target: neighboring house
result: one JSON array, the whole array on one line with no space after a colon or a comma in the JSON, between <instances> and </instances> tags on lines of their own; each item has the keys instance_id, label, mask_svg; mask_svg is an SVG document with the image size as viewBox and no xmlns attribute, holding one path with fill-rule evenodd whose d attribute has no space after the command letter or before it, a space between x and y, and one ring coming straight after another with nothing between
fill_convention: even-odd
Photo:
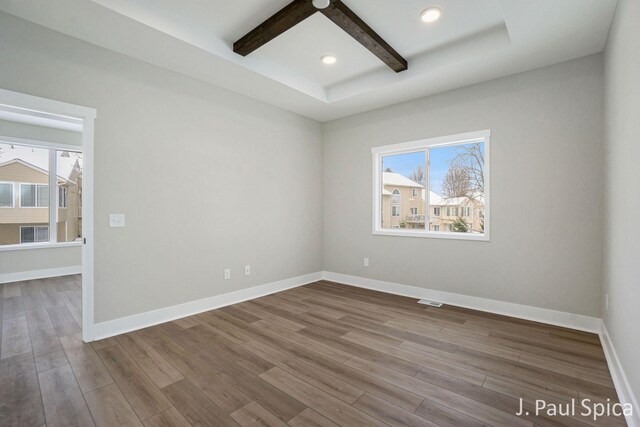
<instances>
[{"instance_id":1,"label":"neighboring house","mask_svg":"<svg viewBox=\"0 0 640 427\"><path fill-rule=\"evenodd\" d=\"M382 211L382 228L410 228L425 229L425 190L422 185L400 174L389 172L383 172ZM479 233L483 232L484 205L482 196L475 200L471 200L465 197L455 198L444 198L430 190L429 206L429 231L451 231L451 226L458 217L462 218L469 224L471 232Z\"/></svg>"},{"instance_id":2,"label":"neighboring house","mask_svg":"<svg viewBox=\"0 0 640 427\"><path fill-rule=\"evenodd\" d=\"M0 245L41 242L49 241L49 181L48 162L40 156L30 156L22 150L18 156L12 157L11 151L3 151L0 157ZM81 166L78 158L62 157L58 159L57 194L57 218L56 225L57 241L64 242L78 240L81 235Z\"/></svg>"}]
</instances>

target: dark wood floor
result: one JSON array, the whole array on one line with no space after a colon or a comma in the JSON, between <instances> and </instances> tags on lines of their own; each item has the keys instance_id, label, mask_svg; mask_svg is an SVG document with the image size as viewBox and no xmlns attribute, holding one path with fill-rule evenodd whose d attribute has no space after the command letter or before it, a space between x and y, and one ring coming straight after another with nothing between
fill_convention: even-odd
<instances>
[{"instance_id":1,"label":"dark wood floor","mask_svg":"<svg viewBox=\"0 0 640 427\"><path fill-rule=\"evenodd\" d=\"M536 398L558 404L581 398L618 401L599 341L595 335L454 307L428 308L411 299L325 282L321 282L86 345L80 339L80 277L67 277L1 285L0 426L178 425L243 426L437 426L625 425L621 418L602 418L597 422L585 417L515 416L521 396L532 415Z\"/></svg>"}]
</instances>

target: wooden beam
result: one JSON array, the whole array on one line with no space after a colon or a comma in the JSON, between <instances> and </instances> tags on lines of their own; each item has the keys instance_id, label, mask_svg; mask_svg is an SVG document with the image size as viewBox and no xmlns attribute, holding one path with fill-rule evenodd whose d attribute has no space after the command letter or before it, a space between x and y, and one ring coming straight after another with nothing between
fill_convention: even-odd
<instances>
[{"instance_id":1,"label":"wooden beam","mask_svg":"<svg viewBox=\"0 0 640 427\"><path fill-rule=\"evenodd\" d=\"M319 11L359 42L396 72L400 72L405 70L409 67L407 61L357 15L340 0L332 1L333 2L326 8Z\"/></svg>"},{"instance_id":2,"label":"wooden beam","mask_svg":"<svg viewBox=\"0 0 640 427\"><path fill-rule=\"evenodd\" d=\"M233 48L234 52L239 54L245 56L267 43L304 20L311 16L319 10L312 5L312 0L295 0L286 6L243 37L234 43Z\"/></svg>"}]
</instances>

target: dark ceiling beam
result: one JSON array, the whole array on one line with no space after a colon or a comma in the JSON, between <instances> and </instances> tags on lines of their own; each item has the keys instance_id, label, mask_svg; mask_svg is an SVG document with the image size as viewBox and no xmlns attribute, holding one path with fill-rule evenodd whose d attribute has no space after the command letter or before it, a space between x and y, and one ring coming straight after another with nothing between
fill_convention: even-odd
<instances>
[{"instance_id":1,"label":"dark ceiling beam","mask_svg":"<svg viewBox=\"0 0 640 427\"><path fill-rule=\"evenodd\" d=\"M400 72L405 70L409 67L407 61L357 15L340 0L332 1L327 8L319 10L323 14L355 39L375 55L396 72Z\"/></svg>"},{"instance_id":2,"label":"dark ceiling beam","mask_svg":"<svg viewBox=\"0 0 640 427\"><path fill-rule=\"evenodd\" d=\"M245 56L272 40L309 17L319 10L312 5L312 0L295 0L289 4L233 44L233 49L235 53Z\"/></svg>"}]
</instances>

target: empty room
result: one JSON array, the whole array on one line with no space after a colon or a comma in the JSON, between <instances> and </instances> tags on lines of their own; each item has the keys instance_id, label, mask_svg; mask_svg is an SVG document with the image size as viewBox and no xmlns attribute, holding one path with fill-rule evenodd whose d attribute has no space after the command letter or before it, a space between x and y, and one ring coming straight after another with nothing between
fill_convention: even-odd
<instances>
[{"instance_id":1,"label":"empty room","mask_svg":"<svg viewBox=\"0 0 640 427\"><path fill-rule=\"evenodd\" d=\"M263 426L288 427L337 426L640 426L640 165L640 0L0 0L0 426Z\"/></svg>"}]
</instances>

